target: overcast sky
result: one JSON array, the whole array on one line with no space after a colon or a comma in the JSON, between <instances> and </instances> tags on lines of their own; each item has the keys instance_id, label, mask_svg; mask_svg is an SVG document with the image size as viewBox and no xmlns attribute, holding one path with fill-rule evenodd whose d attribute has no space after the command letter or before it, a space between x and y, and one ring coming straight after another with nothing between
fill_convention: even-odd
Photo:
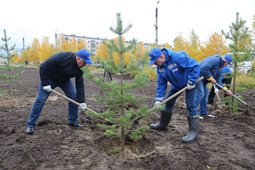
<instances>
[{"instance_id":1,"label":"overcast sky","mask_svg":"<svg viewBox=\"0 0 255 170\"><path fill-rule=\"evenodd\" d=\"M11 38L10 45L15 43L17 48L22 48L22 38L25 37L25 46L30 46L34 38L38 38L41 42L43 36L48 36L53 44L55 33L74 34L81 36L95 37L111 39L117 37L109 29L110 26L116 26L116 13L120 11L123 21L124 27L131 23L134 26L124 36L126 40L131 40L133 37L139 41L150 43L155 43L155 11L158 6L158 34L159 44L168 43L172 45L174 39L180 32L187 41L190 33L193 27L195 32L199 37L201 41L207 41L213 32L221 32L221 30L229 31L229 27L236 18L236 12L239 12L241 17L248 22L246 25L251 29L253 15L255 15L255 0L161 0L157 6L158 0L0 0L1 7L0 14L1 18L0 23L0 37L3 38L3 29L7 29L7 36ZM0 45L4 45L1 40Z\"/></svg>"}]
</instances>

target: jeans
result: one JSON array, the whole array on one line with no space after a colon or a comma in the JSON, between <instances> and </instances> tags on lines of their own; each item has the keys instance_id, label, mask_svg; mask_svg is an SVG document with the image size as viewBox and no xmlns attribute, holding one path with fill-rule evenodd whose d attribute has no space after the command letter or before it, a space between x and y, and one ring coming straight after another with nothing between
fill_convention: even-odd
<instances>
[{"instance_id":1,"label":"jeans","mask_svg":"<svg viewBox=\"0 0 255 170\"><path fill-rule=\"evenodd\" d=\"M194 117L198 116L198 113L196 105L196 94L197 88L193 88L195 89L187 90L186 91L186 104L188 112L188 116L190 117ZM172 112L174 104L176 101L176 100L181 94L177 96L167 102L166 101L165 110L167 111ZM166 99L168 98L177 92L179 91L177 90L172 88L168 93L166 97Z\"/></svg>"},{"instance_id":2,"label":"jeans","mask_svg":"<svg viewBox=\"0 0 255 170\"><path fill-rule=\"evenodd\" d=\"M38 119L45 103L48 97L51 93L44 90L42 85L40 82L39 88L38 95L36 100L31 110L29 120L28 118L27 126L30 127L35 127L37 119ZM50 85L52 89L53 89L58 86L63 90L66 96L76 101L77 99L77 95L76 90L73 83L72 82L70 78L68 81L61 83L55 83L51 81L50 80ZM71 102L69 102L68 107L68 123L72 123L77 122L78 118L78 106L74 104Z\"/></svg>"},{"instance_id":3,"label":"jeans","mask_svg":"<svg viewBox=\"0 0 255 170\"><path fill-rule=\"evenodd\" d=\"M200 80L199 85L197 90L196 99L196 106L200 105L200 115L207 114L208 114L207 109L207 104L209 92L207 85L208 84L206 84L201 81Z\"/></svg>"}]
</instances>

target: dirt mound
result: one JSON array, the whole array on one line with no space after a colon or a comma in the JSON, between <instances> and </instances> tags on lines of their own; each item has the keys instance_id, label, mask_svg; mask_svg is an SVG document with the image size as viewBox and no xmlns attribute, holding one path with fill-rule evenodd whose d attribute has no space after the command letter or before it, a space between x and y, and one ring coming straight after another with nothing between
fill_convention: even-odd
<instances>
[{"instance_id":1,"label":"dirt mound","mask_svg":"<svg viewBox=\"0 0 255 170\"><path fill-rule=\"evenodd\" d=\"M240 104L241 112L237 114L230 113L228 109L223 105L221 109L214 105L208 105L208 109L210 113L216 116L215 118L206 118L200 121L200 133L201 139L195 143L187 144L181 143L181 138L188 133L187 112L185 102L185 96L181 95L177 100L168 132L160 132L153 130L149 130L144 139L138 142L127 141L126 151L121 155L119 155L119 139L106 138L103 130L98 128L97 124L103 120L94 119L88 116L83 111L79 115L79 120L84 126L80 128L72 128L67 125L67 106L68 102L64 99L52 94L45 105L35 128L35 133L32 135L25 134L26 124L29 114L38 91L39 81L39 72L37 68L22 68L25 72L19 79L24 83L20 85L14 85L13 88L19 91L12 100L0 97L0 169L59 169L63 170L68 169L126 169L192 169L255 169L255 113L255 90L249 90L237 94L244 97L245 102L250 103L249 114L245 113L246 107ZM89 108L97 112L104 111L106 107L94 99L92 94L99 94L100 90L94 83L88 80L84 80L85 86L86 102ZM131 92L138 97L146 96L146 100L142 103L152 107L154 103L155 91L157 84L154 82L150 82L145 86ZM140 125L147 125L158 122L159 116L159 111L140 121ZM127 81L133 81L130 77L126 76ZM112 78L118 82L118 75ZM104 74L99 73L95 76L100 76ZM0 88L7 88L4 84ZM63 94L59 88L55 89Z\"/></svg>"}]
</instances>

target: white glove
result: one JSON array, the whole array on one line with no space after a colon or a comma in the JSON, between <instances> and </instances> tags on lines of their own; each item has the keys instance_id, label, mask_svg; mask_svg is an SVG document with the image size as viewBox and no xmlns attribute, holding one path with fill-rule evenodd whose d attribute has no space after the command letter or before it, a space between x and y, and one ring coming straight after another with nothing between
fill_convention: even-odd
<instances>
[{"instance_id":1,"label":"white glove","mask_svg":"<svg viewBox=\"0 0 255 170\"><path fill-rule=\"evenodd\" d=\"M87 108L86 103L81 103L79 107L79 109L83 111Z\"/></svg>"},{"instance_id":2,"label":"white glove","mask_svg":"<svg viewBox=\"0 0 255 170\"><path fill-rule=\"evenodd\" d=\"M159 108L161 103L160 101L156 101L154 105L154 108Z\"/></svg>"},{"instance_id":3,"label":"white glove","mask_svg":"<svg viewBox=\"0 0 255 170\"><path fill-rule=\"evenodd\" d=\"M187 83L187 87L189 91L190 90L194 88L195 88L196 84L192 85L191 85Z\"/></svg>"},{"instance_id":4,"label":"white glove","mask_svg":"<svg viewBox=\"0 0 255 170\"><path fill-rule=\"evenodd\" d=\"M50 85L46 86L43 86L43 90L48 91L46 92L51 92L52 89Z\"/></svg>"},{"instance_id":5,"label":"white glove","mask_svg":"<svg viewBox=\"0 0 255 170\"><path fill-rule=\"evenodd\" d=\"M218 88L215 88L214 92L217 93L219 92Z\"/></svg>"}]
</instances>

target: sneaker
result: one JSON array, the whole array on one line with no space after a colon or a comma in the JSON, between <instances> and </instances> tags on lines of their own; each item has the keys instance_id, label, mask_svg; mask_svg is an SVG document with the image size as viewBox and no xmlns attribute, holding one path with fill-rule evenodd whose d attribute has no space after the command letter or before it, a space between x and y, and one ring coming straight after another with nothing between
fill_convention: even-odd
<instances>
[{"instance_id":1,"label":"sneaker","mask_svg":"<svg viewBox=\"0 0 255 170\"><path fill-rule=\"evenodd\" d=\"M216 118L214 117L216 116L209 114L207 116L212 118Z\"/></svg>"},{"instance_id":2,"label":"sneaker","mask_svg":"<svg viewBox=\"0 0 255 170\"><path fill-rule=\"evenodd\" d=\"M27 127L26 132L28 134L33 134L34 132L34 128L32 127Z\"/></svg>"},{"instance_id":3,"label":"sneaker","mask_svg":"<svg viewBox=\"0 0 255 170\"><path fill-rule=\"evenodd\" d=\"M83 127L83 125L82 125L77 122L72 122L74 123L70 123L67 125L74 127Z\"/></svg>"},{"instance_id":4,"label":"sneaker","mask_svg":"<svg viewBox=\"0 0 255 170\"><path fill-rule=\"evenodd\" d=\"M205 117L199 116L199 119L203 120L204 118Z\"/></svg>"}]
</instances>

